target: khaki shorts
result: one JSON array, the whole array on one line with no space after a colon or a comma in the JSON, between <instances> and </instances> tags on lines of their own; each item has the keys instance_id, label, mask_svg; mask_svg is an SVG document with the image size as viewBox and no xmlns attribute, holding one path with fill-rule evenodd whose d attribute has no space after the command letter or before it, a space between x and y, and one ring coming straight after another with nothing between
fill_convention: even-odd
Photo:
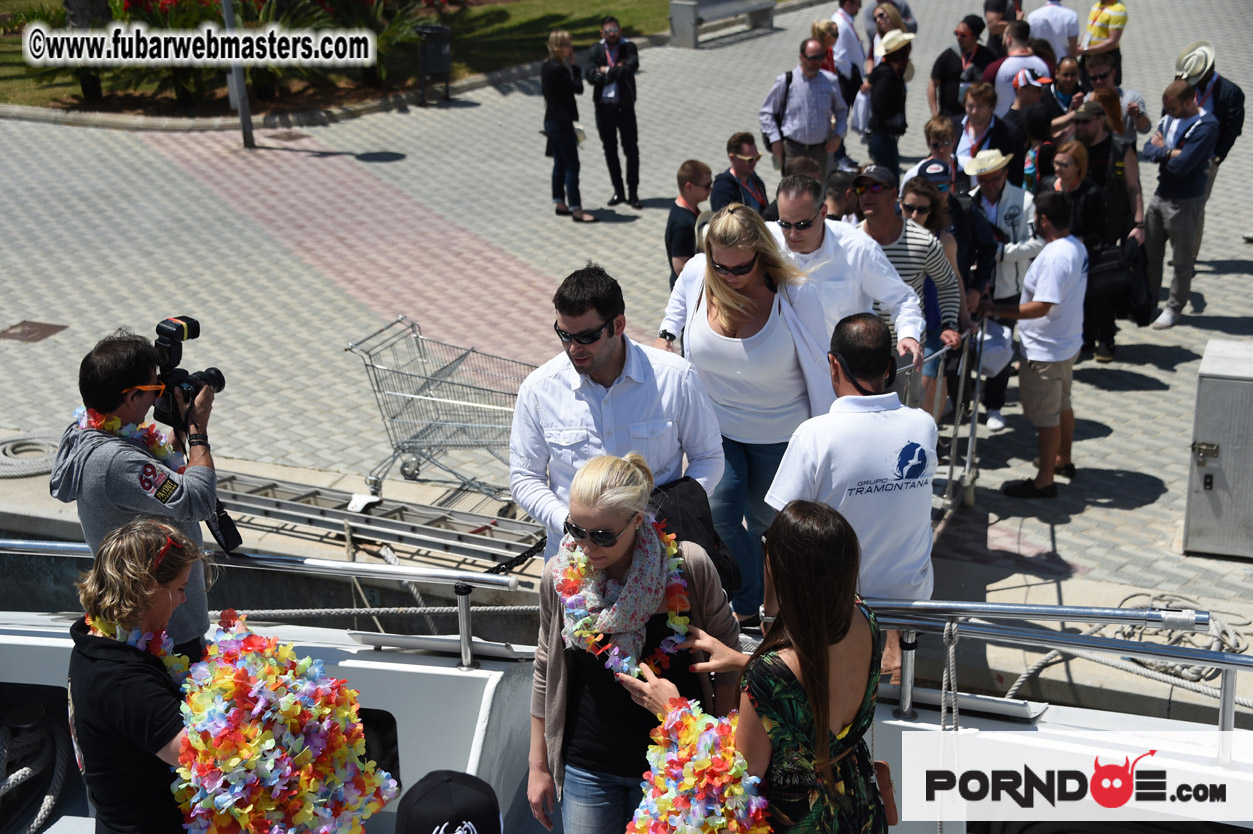
<instances>
[{"instance_id":1,"label":"khaki shorts","mask_svg":"<svg viewBox=\"0 0 1253 834\"><path fill-rule=\"evenodd\" d=\"M1077 355L1068 360L1055 362L1025 361L1020 364L1019 381L1020 397L1025 414L1036 428L1059 427L1061 411L1071 410L1071 387L1074 363Z\"/></svg>"}]
</instances>

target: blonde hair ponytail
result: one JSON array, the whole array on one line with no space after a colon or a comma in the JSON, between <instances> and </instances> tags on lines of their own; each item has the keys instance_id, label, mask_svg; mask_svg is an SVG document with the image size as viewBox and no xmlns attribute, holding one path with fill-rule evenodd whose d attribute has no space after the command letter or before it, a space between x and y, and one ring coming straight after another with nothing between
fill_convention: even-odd
<instances>
[{"instance_id":1,"label":"blonde hair ponytail","mask_svg":"<svg viewBox=\"0 0 1253 834\"><path fill-rule=\"evenodd\" d=\"M579 503L585 506L608 510L628 516L645 511L654 485L652 472L643 456L636 452L631 452L623 458L607 455L595 457L577 471L571 484L570 501Z\"/></svg>"}]
</instances>

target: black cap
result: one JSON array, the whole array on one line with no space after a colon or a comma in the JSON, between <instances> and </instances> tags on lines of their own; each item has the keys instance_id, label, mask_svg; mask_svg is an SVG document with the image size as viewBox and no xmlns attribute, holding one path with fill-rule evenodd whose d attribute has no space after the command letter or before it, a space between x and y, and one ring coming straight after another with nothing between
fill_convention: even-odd
<instances>
[{"instance_id":1,"label":"black cap","mask_svg":"<svg viewBox=\"0 0 1253 834\"><path fill-rule=\"evenodd\" d=\"M952 178L952 172L950 166L944 161L935 159L931 159L923 163L919 173L920 175L933 184L943 183L948 184Z\"/></svg>"},{"instance_id":2,"label":"black cap","mask_svg":"<svg viewBox=\"0 0 1253 834\"><path fill-rule=\"evenodd\" d=\"M863 180L867 180L885 185L891 188L897 188L899 181L899 175L894 171L884 166L876 165L871 164L865 167L853 180L854 185Z\"/></svg>"},{"instance_id":3,"label":"black cap","mask_svg":"<svg viewBox=\"0 0 1253 834\"><path fill-rule=\"evenodd\" d=\"M498 801L492 787L480 778L458 771L440 770L429 773L405 793L398 806L396 834L428 834L433 831L472 831L478 834L502 834L503 828Z\"/></svg>"},{"instance_id":4,"label":"black cap","mask_svg":"<svg viewBox=\"0 0 1253 834\"><path fill-rule=\"evenodd\" d=\"M961 23L966 25L970 29L976 40L980 38L985 28L985 23L982 17L971 14L962 18Z\"/></svg>"}]
</instances>

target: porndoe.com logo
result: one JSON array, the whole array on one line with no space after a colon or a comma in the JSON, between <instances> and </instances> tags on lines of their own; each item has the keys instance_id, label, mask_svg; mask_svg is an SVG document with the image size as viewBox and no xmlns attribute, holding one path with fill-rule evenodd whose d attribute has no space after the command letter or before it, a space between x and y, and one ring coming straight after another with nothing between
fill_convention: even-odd
<instances>
[{"instance_id":1,"label":"porndoe.com logo","mask_svg":"<svg viewBox=\"0 0 1253 834\"><path fill-rule=\"evenodd\" d=\"M1253 820L1253 777L1250 766L1253 753L1253 735L1246 731L1158 733L1159 746L1135 750L1129 737L1152 737L1148 734L1102 731L1084 733L1027 731L1019 732L907 732L903 734L903 820L939 820L1155 820L1169 817L1232 821Z\"/></svg>"}]
</instances>

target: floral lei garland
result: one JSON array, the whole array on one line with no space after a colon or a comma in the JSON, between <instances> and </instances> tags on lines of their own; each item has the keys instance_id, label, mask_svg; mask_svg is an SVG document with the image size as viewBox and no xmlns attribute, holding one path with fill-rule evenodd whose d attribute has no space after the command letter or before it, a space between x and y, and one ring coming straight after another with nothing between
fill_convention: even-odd
<instances>
[{"instance_id":1,"label":"floral lei garland","mask_svg":"<svg viewBox=\"0 0 1253 834\"><path fill-rule=\"evenodd\" d=\"M639 662L635 657L623 654L618 646L604 640L604 634L594 631L595 618L585 607L584 591L594 570L582 549L573 547L571 562L555 585L563 600L567 611L576 622L571 632L585 650L597 656L606 655L604 666L613 672L640 678ZM656 675L669 668L671 655L677 653L677 645L685 640L689 629L690 617L684 615L690 608L685 581L681 574L676 534L664 533L665 522L658 523L651 516L649 520L665 548L668 573L665 594L668 625L673 631L644 662Z\"/></svg>"},{"instance_id":2,"label":"floral lei garland","mask_svg":"<svg viewBox=\"0 0 1253 834\"><path fill-rule=\"evenodd\" d=\"M140 628L127 629L119 623L108 621L94 621L89 615L85 620L89 633L93 636L109 638L117 640L160 659L177 684L181 686L189 671L190 663L188 657L173 653L173 641L164 629L156 635L150 632L143 632Z\"/></svg>"},{"instance_id":3,"label":"floral lei garland","mask_svg":"<svg viewBox=\"0 0 1253 834\"><path fill-rule=\"evenodd\" d=\"M167 434L156 427L155 423L131 424L123 426L116 415L106 417L93 409L80 407L73 413L80 429L94 429L109 432L128 440L141 444L166 465L181 474L186 468L185 456L173 449Z\"/></svg>"}]
</instances>

